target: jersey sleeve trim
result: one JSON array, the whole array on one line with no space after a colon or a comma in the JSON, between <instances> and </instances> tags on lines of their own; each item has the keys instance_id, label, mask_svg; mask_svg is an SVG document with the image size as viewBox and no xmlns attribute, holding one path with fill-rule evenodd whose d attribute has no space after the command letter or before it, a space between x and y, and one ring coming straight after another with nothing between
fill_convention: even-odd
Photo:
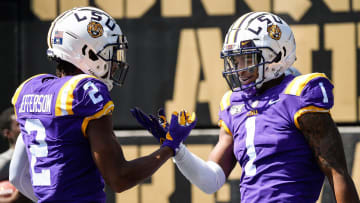
<instances>
[{"instance_id":1,"label":"jersey sleeve trim","mask_svg":"<svg viewBox=\"0 0 360 203\"><path fill-rule=\"evenodd\" d=\"M64 84L61 88L58 95L56 100L55 111L55 116L73 115L74 113L72 109L73 108L72 106L74 98L73 92L77 85L82 79L89 78L97 78L94 76L83 74L80 75L77 75L73 77Z\"/></svg>"},{"instance_id":2,"label":"jersey sleeve trim","mask_svg":"<svg viewBox=\"0 0 360 203\"><path fill-rule=\"evenodd\" d=\"M97 119L101 117L109 114L113 111L114 107L114 103L111 101L109 101L104 107L104 108L93 115L89 116L84 118L81 128L82 132L85 138L86 137L87 137L86 133L86 129L89 122L90 121L94 119Z\"/></svg>"},{"instance_id":3,"label":"jersey sleeve trim","mask_svg":"<svg viewBox=\"0 0 360 203\"><path fill-rule=\"evenodd\" d=\"M297 128L300 129L299 122L298 124L298 119L300 116L310 112L328 113L331 111L328 109L321 108L314 106L308 106L306 107L305 107L301 109L300 109L295 113L294 117L294 121Z\"/></svg>"},{"instance_id":4,"label":"jersey sleeve trim","mask_svg":"<svg viewBox=\"0 0 360 203\"><path fill-rule=\"evenodd\" d=\"M20 93L23 87L26 83L32 79L42 75L47 75L45 74L39 74L35 75L29 78L19 85L19 86L16 90L12 98L11 102L14 107L15 117L17 120L17 114L16 110L15 105L18 99Z\"/></svg>"},{"instance_id":5,"label":"jersey sleeve trim","mask_svg":"<svg viewBox=\"0 0 360 203\"><path fill-rule=\"evenodd\" d=\"M232 134L225 122L223 120L219 120L218 125L219 127L223 127L228 134L232 136Z\"/></svg>"},{"instance_id":6,"label":"jersey sleeve trim","mask_svg":"<svg viewBox=\"0 0 360 203\"><path fill-rule=\"evenodd\" d=\"M222 111L228 107L228 105L229 107L231 103L230 102L230 98L232 94L232 91L230 90L226 92L221 100L220 105L220 107L221 111Z\"/></svg>"},{"instance_id":7,"label":"jersey sleeve trim","mask_svg":"<svg viewBox=\"0 0 360 203\"><path fill-rule=\"evenodd\" d=\"M312 73L310 74L302 75L295 78L291 81L285 90L285 94L300 96L303 90L307 83L313 79L318 77L322 77L327 78L325 74L321 73Z\"/></svg>"}]
</instances>

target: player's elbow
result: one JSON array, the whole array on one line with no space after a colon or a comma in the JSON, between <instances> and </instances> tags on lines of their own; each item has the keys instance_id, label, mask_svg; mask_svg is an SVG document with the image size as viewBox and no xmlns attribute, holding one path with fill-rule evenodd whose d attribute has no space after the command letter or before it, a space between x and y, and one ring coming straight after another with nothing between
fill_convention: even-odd
<instances>
[{"instance_id":1,"label":"player's elbow","mask_svg":"<svg viewBox=\"0 0 360 203\"><path fill-rule=\"evenodd\" d=\"M212 194L216 192L219 188L204 188L200 189L205 193L208 194Z\"/></svg>"},{"instance_id":2,"label":"player's elbow","mask_svg":"<svg viewBox=\"0 0 360 203\"><path fill-rule=\"evenodd\" d=\"M218 185L215 181L213 182L208 181L209 177L207 177L200 175L199 178L200 180L197 181L197 184L194 183L200 190L207 194L212 194L219 190L220 189L222 185Z\"/></svg>"},{"instance_id":3,"label":"player's elbow","mask_svg":"<svg viewBox=\"0 0 360 203\"><path fill-rule=\"evenodd\" d=\"M216 192L218 190L204 190L202 189L203 192L207 194L212 194Z\"/></svg>"},{"instance_id":4,"label":"player's elbow","mask_svg":"<svg viewBox=\"0 0 360 203\"><path fill-rule=\"evenodd\" d=\"M221 167L217 163L210 161L206 162L196 159L201 161L197 161L194 159L193 161L189 161L189 163L180 163L176 162L179 169L182 173L192 184L196 185L199 189L208 194L211 194L219 190L226 181L226 177Z\"/></svg>"},{"instance_id":5,"label":"player's elbow","mask_svg":"<svg viewBox=\"0 0 360 203\"><path fill-rule=\"evenodd\" d=\"M114 192L119 193L120 193L128 189L128 188L125 187L121 185L113 184L109 186L111 187L111 188Z\"/></svg>"},{"instance_id":6,"label":"player's elbow","mask_svg":"<svg viewBox=\"0 0 360 203\"><path fill-rule=\"evenodd\" d=\"M111 176L105 177L104 178L105 181L107 185L109 185L112 190L117 193L120 193L124 191L129 189L137 184L138 182L136 178L132 178L133 176L134 175L128 172L129 170L125 167L121 167L121 169L117 170L117 173L113 173Z\"/></svg>"},{"instance_id":7,"label":"player's elbow","mask_svg":"<svg viewBox=\"0 0 360 203\"><path fill-rule=\"evenodd\" d=\"M119 180L113 179L113 180L108 183L107 183L114 192L119 193L123 192L129 189L135 185L136 184L132 184L124 179L123 180Z\"/></svg>"}]
</instances>

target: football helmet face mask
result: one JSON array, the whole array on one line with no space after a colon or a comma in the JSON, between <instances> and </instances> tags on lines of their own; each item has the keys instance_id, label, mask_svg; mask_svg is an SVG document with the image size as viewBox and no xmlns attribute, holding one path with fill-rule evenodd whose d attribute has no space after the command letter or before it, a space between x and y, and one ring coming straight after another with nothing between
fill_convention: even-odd
<instances>
[{"instance_id":1,"label":"football helmet face mask","mask_svg":"<svg viewBox=\"0 0 360 203\"><path fill-rule=\"evenodd\" d=\"M63 60L71 63L82 71L87 74L93 75L104 82L107 86L109 91L112 89L113 85L121 86L124 82L129 67L126 58L126 52L128 48L127 40L114 19L107 13L99 9L91 7L81 7L69 10L60 15L53 21L48 33L47 42L48 40L48 47L47 54L50 59L57 60Z\"/></svg>"},{"instance_id":2,"label":"football helmet face mask","mask_svg":"<svg viewBox=\"0 0 360 203\"><path fill-rule=\"evenodd\" d=\"M273 14L265 12L251 12L242 16L233 23L229 29L224 41L223 48L221 52L221 56L224 60L224 67L223 76L232 90L233 91L242 91L253 87L260 88L264 82L280 77L294 62L296 58L296 46L294 37L291 29L284 20ZM250 84L244 84L239 77L241 71L257 71L258 75L257 79ZM233 59L240 56L245 58L239 61L245 61L242 63Z\"/></svg>"}]
</instances>

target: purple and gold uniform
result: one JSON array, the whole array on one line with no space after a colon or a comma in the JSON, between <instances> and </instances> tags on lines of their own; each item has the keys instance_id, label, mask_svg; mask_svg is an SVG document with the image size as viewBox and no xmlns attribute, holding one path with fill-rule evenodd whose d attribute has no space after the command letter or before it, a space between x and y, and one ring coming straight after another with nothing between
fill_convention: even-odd
<instances>
[{"instance_id":1,"label":"purple and gold uniform","mask_svg":"<svg viewBox=\"0 0 360 203\"><path fill-rule=\"evenodd\" d=\"M66 76L61 78L48 74L43 74L32 77L19 86L13 97L12 102L15 107L15 112L20 125L21 131L30 163L30 173L35 194L40 202L50 202L54 201L63 202L105 202L104 182L93 160L89 142L86 136L86 129L90 120L98 118L111 113L114 107L112 100L105 84L92 76L84 74L73 76Z\"/></svg>"},{"instance_id":2,"label":"purple and gold uniform","mask_svg":"<svg viewBox=\"0 0 360 203\"><path fill-rule=\"evenodd\" d=\"M242 175L240 181L240 191L242 201L247 203L268 202L316 202L323 184L324 176L317 163L304 137L299 129L298 118L308 112L328 112L333 105L333 96L332 92L333 86L323 73L314 73L296 77L289 75L278 85L267 90L262 94L249 97L245 92L226 92L220 104L220 126L224 127L227 132L233 136L234 144L233 152L242 169Z\"/></svg>"}]
</instances>

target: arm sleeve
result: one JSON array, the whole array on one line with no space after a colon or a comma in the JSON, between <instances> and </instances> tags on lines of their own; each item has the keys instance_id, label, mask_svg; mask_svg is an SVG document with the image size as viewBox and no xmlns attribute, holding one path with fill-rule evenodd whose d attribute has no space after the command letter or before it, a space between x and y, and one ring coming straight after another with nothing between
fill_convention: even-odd
<instances>
[{"instance_id":1,"label":"arm sleeve","mask_svg":"<svg viewBox=\"0 0 360 203\"><path fill-rule=\"evenodd\" d=\"M33 191L31 179L29 171L29 163L28 158L26 152L25 143L24 145L23 139L21 135L19 135L15 146L15 150L10 164L9 177L10 182L25 196L32 200L32 201L37 202L37 199Z\"/></svg>"},{"instance_id":2,"label":"arm sleeve","mask_svg":"<svg viewBox=\"0 0 360 203\"><path fill-rule=\"evenodd\" d=\"M189 151L183 144L180 144L180 148L178 152L174 158L174 161L181 172L191 183L195 185L204 192L208 194L211 194L215 192L220 189L225 182L226 178L224 173L221 167L216 163L212 161L208 161L206 162L198 157L194 154Z\"/></svg>"}]
</instances>

